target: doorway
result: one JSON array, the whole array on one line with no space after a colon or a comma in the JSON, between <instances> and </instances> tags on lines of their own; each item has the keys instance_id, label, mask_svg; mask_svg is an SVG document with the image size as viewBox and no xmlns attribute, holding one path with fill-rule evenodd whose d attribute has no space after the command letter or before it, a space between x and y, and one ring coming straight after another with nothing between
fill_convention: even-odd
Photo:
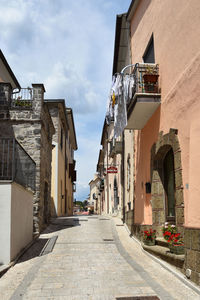
<instances>
[{"instance_id":1,"label":"doorway","mask_svg":"<svg viewBox=\"0 0 200 300\"><path fill-rule=\"evenodd\" d=\"M172 148L167 152L167 153L163 161L163 170L164 182L165 198L165 202L166 210L165 208L166 216L166 220L168 221L175 222L175 183L174 164L174 156Z\"/></svg>"}]
</instances>

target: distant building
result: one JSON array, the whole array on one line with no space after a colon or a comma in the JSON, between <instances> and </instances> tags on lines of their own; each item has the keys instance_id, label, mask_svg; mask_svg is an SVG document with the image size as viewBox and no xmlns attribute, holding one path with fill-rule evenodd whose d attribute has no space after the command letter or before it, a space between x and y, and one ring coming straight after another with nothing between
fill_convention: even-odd
<instances>
[{"instance_id":1,"label":"distant building","mask_svg":"<svg viewBox=\"0 0 200 300\"><path fill-rule=\"evenodd\" d=\"M100 179L97 173L96 175L95 173L94 178L94 179L89 182L90 190L90 196L88 200L88 205L86 206L95 213L100 213L100 208L99 193L99 189Z\"/></svg>"},{"instance_id":2,"label":"distant building","mask_svg":"<svg viewBox=\"0 0 200 300\"><path fill-rule=\"evenodd\" d=\"M76 172L75 168L74 151L77 150L77 146L72 110L65 107L65 101L62 99L46 99L44 103L47 103L49 110L55 129L55 133L53 136L52 165L52 176L51 183L52 187L51 192L51 215L56 216L73 215L73 194L75 190Z\"/></svg>"}]
</instances>

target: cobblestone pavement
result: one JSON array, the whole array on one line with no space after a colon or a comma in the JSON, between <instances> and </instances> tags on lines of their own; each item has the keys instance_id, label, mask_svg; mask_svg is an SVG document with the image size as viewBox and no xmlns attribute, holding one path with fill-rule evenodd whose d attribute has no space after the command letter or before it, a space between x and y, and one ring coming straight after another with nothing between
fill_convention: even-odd
<instances>
[{"instance_id":1,"label":"cobblestone pavement","mask_svg":"<svg viewBox=\"0 0 200 300\"><path fill-rule=\"evenodd\" d=\"M47 299L96 300L110 300L119 297L151 296L156 295L161 299L176 299L180 300L189 299L200 300L200 295L182 282L172 273L168 271L153 260L142 251L140 246L137 242L130 238L124 226L117 226L122 224L118 218L111 219L107 217L99 216L79 216L77 217L60 218L53 220L53 222L41 236L39 240L27 251L17 264L8 271L0 280L0 300L6 300L31 299L38 300ZM52 252L42 256L38 256L47 241L54 236L58 236L57 240ZM143 298L134 298L138 300Z\"/></svg>"}]
</instances>

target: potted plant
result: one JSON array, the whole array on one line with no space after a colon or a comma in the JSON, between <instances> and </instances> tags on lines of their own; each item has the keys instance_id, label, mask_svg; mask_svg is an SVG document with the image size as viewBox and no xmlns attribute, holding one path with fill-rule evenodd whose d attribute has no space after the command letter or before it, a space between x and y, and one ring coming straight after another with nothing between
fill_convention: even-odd
<instances>
[{"instance_id":1,"label":"potted plant","mask_svg":"<svg viewBox=\"0 0 200 300\"><path fill-rule=\"evenodd\" d=\"M147 67L145 69L145 74L143 76L144 83L155 83L153 84L157 83L159 75L157 73L157 69L156 67L147 65Z\"/></svg>"},{"instance_id":2,"label":"potted plant","mask_svg":"<svg viewBox=\"0 0 200 300\"><path fill-rule=\"evenodd\" d=\"M167 222L165 222L165 224L162 229L163 233L163 235L164 239L168 241L171 235L177 233L177 227L175 225L171 224L170 224Z\"/></svg>"},{"instance_id":3,"label":"potted plant","mask_svg":"<svg viewBox=\"0 0 200 300\"><path fill-rule=\"evenodd\" d=\"M156 234L156 230L155 230L149 229L151 230L145 230L143 233L143 241L145 245L151 246L155 245Z\"/></svg>"},{"instance_id":4,"label":"potted plant","mask_svg":"<svg viewBox=\"0 0 200 300\"><path fill-rule=\"evenodd\" d=\"M170 252L175 254L178 255L184 254L184 244L182 238L178 239L175 237L173 237L172 241L169 245Z\"/></svg>"},{"instance_id":5,"label":"potted plant","mask_svg":"<svg viewBox=\"0 0 200 300\"><path fill-rule=\"evenodd\" d=\"M163 236L167 241L169 245L170 252L178 255L180 254L184 254L184 245L183 240L180 233L177 232L177 228L175 225L171 225L167 223L165 223L165 225L163 228Z\"/></svg>"}]
</instances>

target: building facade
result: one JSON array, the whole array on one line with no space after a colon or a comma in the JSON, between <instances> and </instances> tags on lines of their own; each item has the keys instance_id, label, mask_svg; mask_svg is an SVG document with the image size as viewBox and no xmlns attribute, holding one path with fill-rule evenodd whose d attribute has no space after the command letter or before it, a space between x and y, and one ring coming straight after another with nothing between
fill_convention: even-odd
<instances>
[{"instance_id":1,"label":"building facade","mask_svg":"<svg viewBox=\"0 0 200 300\"><path fill-rule=\"evenodd\" d=\"M198 243L200 228L199 207L198 202L199 186L197 178L198 167L199 123L200 106L198 101L200 92L198 71L200 62L199 45L200 40L198 32L200 30L198 17L200 10L200 1L182 1L181 8L178 1L159 2L155 1L132 1L126 18L130 23L130 31L132 63L143 63L155 66L159 65L158 82L158 87L154 86L154 97L146 93L145 100L149 105L143 103L143 112L139 107L139 95L135 106L128 111L130 128L135 129L135 197L134 227L133 232L138 236L143 224L154 226L160 236L162 226L166 221L175 224L184 237L185 251L185 263L183 269L191 269L191 279L200 285L199 268L199 250ZM143 124L136 118L141 113L143 118L148 117ZM173 25L173 30L168 29ZM146 188L151 185L151 189Z\"/></svg>"},{"instance_id":2,"label":"building facade","mask_svg":"<svg viewBox=\"0 0 200 300\"><path fill-rule=\"evenodd\" d=\"M199 162L199 116L200 112L199 101L199 69L200 65L199 52L199 22L200 4L198 0L190 1L183 0L180 7L179 1L158 1L132 0L127 14L117 16L114 54L113 75L120 72L124 81L126 74L133 77L133 84L131 88L132 95L126 103L127 123L121 136L122 144L122 162L123 168L121 168L122 186L121 200L123 212L122 216L130 230L139 240L143 239L142 231L151 228L156 230L158 239L162 237L162 228L166 222L176 226L179 233L183 236L185 253L182 257L176 256L176 262L183 273L187 272L191 280L200 285L200 266L199 259L200 255L199 240L200 226L198 198L199 192L198 168ZM114 125L108 124L104 125L102 136L102 149L104 161L100 152L97 170L104 175L104 185L101 191L102 206L107 213L113 213L110 209L113 205L110 190L112 186L105 171L110 162L107 154L112 133L111 126L118 126L114 120ZM119 103L112 99L114 106ZM128 35L128 40L123 39Z\"/></svg>"},{"instance_id":3,"label":"building facade","mask_svg":"<svg viewBox=\"0 0 200 300\"><path fill-rule=\"evenodd\" d=\"M35 179L33 207L33 230L34 234L39 234L42 229L48 224L50 216L50 203L51 181L51 162L52 136L54 132L54 127L47 107L44 101L44 96L45 90L43 84L32 84L32 88L22 89L19 85L2 52L0 54L1 72L0 76L1 80L0 84L1 98L0 102L1 106L0 125L1 131L0 136L2 140L6 138L14 139L24 150L36 164ZM24 163L23 168L29 167Z\"/></svg>"},{"instance_id":4,"label":"building facade","mask_svg":"<svg viewBox=\"0 0 200 300\"><path fill-rule=\"evenodd\" d=\"M76 171L74 170L75 164L73 151L77 149L75 134L72 127L70 123L70 114L73 112L68 113L67 109L65 105L65 100L61 99L49 99L44 101L48 104L49 111L55 128L55 133L53 136L52 164L52 177L51 182L52 186L51 193L51 216L57 216L72 215L72 207L73 196L76 178Z\"/></svg>"},{"instance_id":5,"label":"building facade","mask_svg":"<svg viewBox=\"0 0 200 300\"><path fill-rule=\"evenodd\" d=\"M66 139L66 155L68 163L68 166L66 170L66 178L67 182L66 184L67 190L66 188L67 206L68 204L67 211L69 216L74 214L73 213L74 192L76 192L76 188L77 172L75 169L76 165L76 162L74 158L74 153L78 148L77 144L75 127L74 123L73 112L71 108L66 108L67 119L68 123L68 131Z\"/></svg>"}]
</instances>

